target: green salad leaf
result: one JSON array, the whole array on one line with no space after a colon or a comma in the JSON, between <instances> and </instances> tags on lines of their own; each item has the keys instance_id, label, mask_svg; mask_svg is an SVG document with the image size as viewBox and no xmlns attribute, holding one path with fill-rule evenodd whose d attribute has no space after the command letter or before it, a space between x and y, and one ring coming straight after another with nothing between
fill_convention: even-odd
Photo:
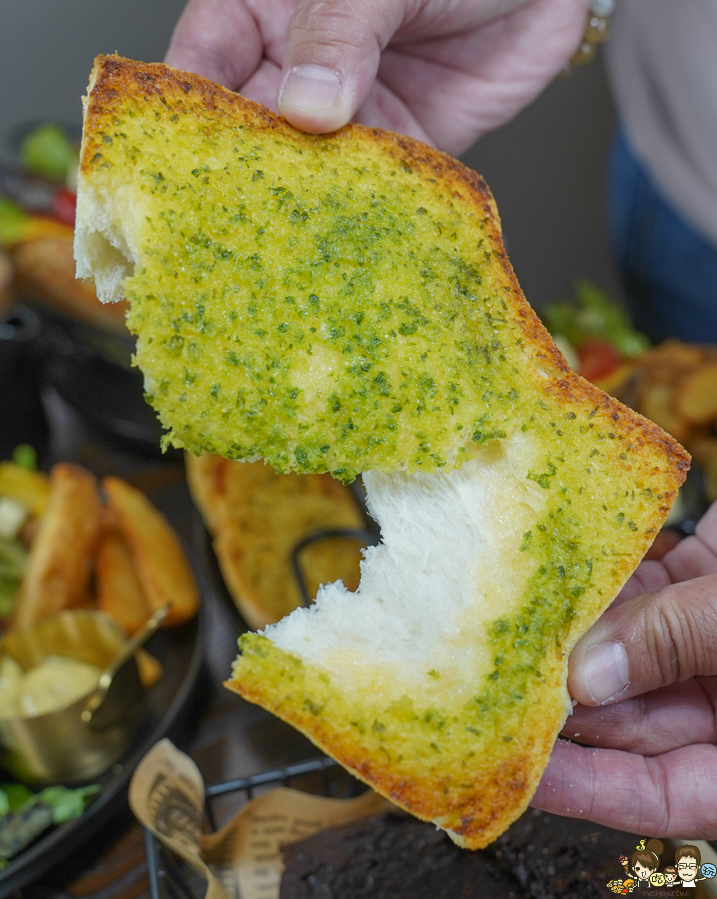
<instances>
[{"instance_id":1,"label":"green salad leaf","mask_svg":"<svg viewBox=\"0 0 717 899\"><path fill-rule=\"evenodd\" d=\"M19 444L13 451L11 459L14 464L31 471L37 471L38 467L37 462L37 453L34 447L28 444Z\"/></svg>"},{"instance_id":2,"label":"green salad leaf","mask_svg":"<svg viewBox=\"0 0 717 899\"><path fill-rule=\"evenodd\" d=\"M3 784L0 789L6 798L8 807L7 811L15 811L19 810L27 803L33 799L35 795L26 785L19 783L11 783L9 784Z\"/></svg>"},{"instance_id":3,"label":"green salad leaf","mask_svg":"<svg viewBox=\"0 0 717 899\"><path fill-rule=\"evenodd\" d=\"M62 786L52 786L46 788L37 794L36 801L49 806L53 812L53 823L58 824L82 815L86 806L87 799L99 791L99 784L85 787L72 789Z\"/></svg>"},{"instance_id":4,"label":"green salad leaf","mask_svg":"<svg viewBox=\"0 0 717 899\"><path fill-rule=\"evenodd\" d=\"M47 123L38 126L29 133L23 141L20 150L20 156L23 166L29 171L57 182L64 182L69 168L77 162L77 154L75 148L61 127L55 124Z\"/></svg>"},{"instance_id":5,"label":"green salad leaf","mask_svg":"<svg viewBox=\"0 0 717 899\"><path fill-rule=\"evenodd\" d=\"M22 543L15 539L0 539L0 617L8 617L12 611L15 596L24 575L28 555L28 551Z\"/></svg>"},{"instance_id":6,"label":"green salad leaf","mask_svg":"<svg viewBox=\"0 0 717 899\"><path fill-rule=\"evenodd\" d=\"M30 217L20 205L11 199L4 197L0 197L0 245L5 245L10 246L22 239L28 221Z\"/></svg>"},{"instance_id":7,"label":"green salad leaf","mask_svg":"<svg viewBox=\"0 0 717 899\"><path fill-rule=\"evenodd\" d=\"M554 335L562 335L576 348L589 340L604 340L612 344L623 358L633 358L640 355L648 349L650 344L646 336L635 330L632 326L625 310L612 299L607 292L587 281L581 281L576 284L574 300L549 304L542 310L542 317L549 331Z\"/></svg>"},{"instance_id":8,"label":"green salad leaf","mask_svg":"<svg viewBox=\"0 0 717 899\"><path fill-rule=\"evenodd\" d=\"M50 786L37 793L33 793L27 786L19 783L10 783L0 785L0 870L7 866L9 860L38 837L49 827L80 817L86 808L88 799L102 789L98 784L73 789L62 786Z\"/></svg>"}]
</instances>

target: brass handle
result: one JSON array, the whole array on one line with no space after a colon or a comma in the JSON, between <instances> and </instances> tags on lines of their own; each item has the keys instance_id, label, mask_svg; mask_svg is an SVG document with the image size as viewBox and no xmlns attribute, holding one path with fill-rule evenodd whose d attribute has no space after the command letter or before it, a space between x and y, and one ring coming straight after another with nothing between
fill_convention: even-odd
<instances>
[{"instance_id":1,"label":"brass handle","mask_svg":"<svg viewBox=\"0 0 717 899\"><path fill-rule=\"evenodd\" d=\"M97 690L90 696L80 716L82 723L89 725L92 721L93 717L104 701L111 685L116 675L142 645L156 632L170 612L171 605L169 604L157 610L148 620L143 627L126 645L123 650L112 663L102 673L100 677Z\"/></svg>"}]
</instances>

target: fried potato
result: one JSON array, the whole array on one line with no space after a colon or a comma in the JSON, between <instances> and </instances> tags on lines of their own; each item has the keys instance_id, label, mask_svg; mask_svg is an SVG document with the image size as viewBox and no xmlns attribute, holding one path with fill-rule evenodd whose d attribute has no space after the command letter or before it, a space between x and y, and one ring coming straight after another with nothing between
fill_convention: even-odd
<instances>
[{"instance_id":1,"label":"fried potato","mask_svg":"<svg viewBox=\"0 0 717 899\"><path fill-rule=\"evenodd\" d=\"M689 344L676 340L667 340L640 357L638 365L649 374L649 380L653 382L674 384L682 375L692 371L701 364L705 356L706 348L696 344Z\"/></svg>"},{"instance_id":2,"label":"fried potato","mask_svg":"<svg viewBox=\"0 0 717 899\"><path fill-rule=\"evenodd\" d=\"M70 604L65 608L72 609L96 609L97 605L95 592L92 583L88 583L84 592L70 602Z\"/></svg>"},{"instance_id":3,"label":"fried potato","mask_svg":"<svg viewBox=\"0 0 717 899\"><path fill-rule=\"evenodd\" d=\"M717 347L683 343L677 340L668 340L633 361L631 374L621 382L616 381L608 387L621 401L657 423L692 451L693 442L712 426L717 425ZM707 464L702 452L699 464Z\"/></svg>"},{"instance_id":4,"label":"fried potato","mask_svg":"<svg viewBox=\"0 0 717 899\"><path fill-rule=\"evenodd\" d=\"M278 621L302 603L292 567L292 551L300 540L321 529L365 527L363 517L350 491L328 475L279 474L263 463L233 462L206 453L198 458L187 454L188 480L195 500L214 539L214 546L226 584L242 616L254 630ZM357 541L337 537L325 539L304 549L299 560L309 596L314 597L320 584L341 580L352 590L358 586L361 551Z\"/></svg>"},{"instance_id":5,"label":"fried potato","mask_svg":"<svg viewBox=\"0 0 717 899\"><path fill-rule=\"evenodd\" d=\"M27 507L34 516L41 516L46 510L50 494L50 482L47 476L39 472L29 470L12 462L0 462L0 496L7 496L18 501Z\"/></svg>"},{"instance_id":6,"label":"fried potato","mask_svg":"<svg viewBox=\"0 0 717 899\"><path fill-rule=\"evenodd\" d=\"M674 395L674 385L646 380L641 387L638 408L642 414L653 421L679 441L684 442L688 432L688 427L684 420L675 410L673 401Z\"/></svg>"},{"instance_id":7,"label":"fried potato","mask_svg":"<svg viewBox=\"0 0 717 899\"><path fill-rule=\"evenodd\" d=\"M691 436L690 441L690 450L694 461L700 468L705 469L710 465L713 459L717 459L717 436L710 433L698 433Z\"/></svg>"},{"instance_id":8,"label":"fried potato","mask_svg":"<svg viewBox=\"0 0 717 899\"><path fill-rule=\"evenodd\" d=\"M717 420L717 360L697 368L681 380L675 392L675 407L677 412L691 424L696 425L704 425Z\"/></svg>"},{"instance_id":9,"label":"fried potato","mask_svg":"<svg viewBox=\"0 0 717 899\"><path fill-rule=\"evenodd\" d=\"M633 361L630 375L621 382L601 385L624 403L654 421L684 444L702 470L707 498L712 501L717 498L717 346L688 344L669 339Z\"/></svg>"},{"instance_id":10,"label":"fried potato","mask_svg":"<svg viewBox=\"0 0 717 899\"><path fill-rule=\"evenodd\" d=\"M194 577L177 536L164 517L142 492L119 478L109 477L102 480L102 485L108 496L110 507L116 514L120 529L130 551L141 589L152 612L170 603L172 608L165 622L169 625L182 623L195 615L199 604L199 593Z\"/></svg>"},{"instance_id":11,"label":"fried potato","mask_svg":"<svg viewBox=\"0 0 717 899\"><path fill-rule=\"evenodd\" d=\"M95 576L98 608L107 613L121 624L129 635L135 634L144 624L151 615L150 606L143 593L133 562L130 550L120 531L111 527L106 529L101 536L95 561Z\"/></svg>"},{"instance_id":12,"label":"fried potato","mask_svg":"<svg viewBox=\"0 0 717 899\"><path fill-rule=\"evenodd\" d=\"M91 571L91 561L98 536L101 510L96 481L93 475L78 466L62 463L55 466L51 472L49 501L30 552L25 576L16 602L13 620L15 626L27 625L66 608L81 605L85 599Z\"/></svg>"}]
</instances>

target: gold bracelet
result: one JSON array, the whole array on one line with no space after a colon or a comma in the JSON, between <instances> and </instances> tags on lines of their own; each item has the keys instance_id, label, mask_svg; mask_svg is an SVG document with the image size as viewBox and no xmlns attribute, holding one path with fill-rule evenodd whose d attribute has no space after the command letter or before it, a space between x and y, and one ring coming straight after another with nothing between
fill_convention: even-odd
<instances>
[{"instance_id":1,"label":"gold bracelet","mask_svg":"<svg viewBox=\"0 0 717 899\"><path fill-rule=\"evenodd\" d=\"M585 30L579 47L570 59L564 64L562 72L564 77L572 74L575 68L585 65L595 57L598 45L604 42L608 37L610 28L608 19L615 9L615 0L591 0Z\"/></svg>"}]
</instances>

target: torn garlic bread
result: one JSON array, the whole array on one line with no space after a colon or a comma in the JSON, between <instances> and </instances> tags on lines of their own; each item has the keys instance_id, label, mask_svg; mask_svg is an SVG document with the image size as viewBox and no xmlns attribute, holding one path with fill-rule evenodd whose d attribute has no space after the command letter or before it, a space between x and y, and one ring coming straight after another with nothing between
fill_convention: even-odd
<instances>
[{"instance_id":1,"label":"torn garlic bread","mask_svg":"<svg viewBox=\"0 0 717 899\"><path fill-rule=\"evenodd\" d=\"M259 634L246 634L228 686L290 722L369 784L419 817L436 822L464 847L484 847L526 808L568 711L567 660L571 647L614 597L653 540L684 478L690 458L672 438L571 372L523 296L504 251L495 204L483 180L456 161L408 138L353 125L323 137L299 133L268 110L193 75L113 57L99 57L89 85L79 180L76 243L79 276L93 277L102 300L127 297L148 396L174 445L236 459L263 459L279 471L328 472L347 482L363 471L369 507L381 527L382 543L367 550L359 589L349 594L340 583L324 586L311 609L300 609Z\"/></svg>"}]
</instances>

